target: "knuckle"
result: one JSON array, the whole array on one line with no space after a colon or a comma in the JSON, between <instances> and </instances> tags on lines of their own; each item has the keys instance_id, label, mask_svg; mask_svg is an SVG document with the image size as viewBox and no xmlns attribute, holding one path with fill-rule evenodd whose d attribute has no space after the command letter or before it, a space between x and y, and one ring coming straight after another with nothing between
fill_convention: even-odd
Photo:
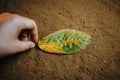
<instances>
[{"instance_id":1,"label":"knuckle","mask_svg":"<svg viewBox=\"0 0 120 80\"><path fill-rule=\"evenodd\" d=\"M19 15L15 14L12 15L12 20L15 21L19 19L21 17Z\"/></svg>"},{"instance_id":2,"label":"knuckle","mask_svg":"<svg viewBox=\"0 0 120 80\"><path fill-rule=\"evenodd\" d=\"M36 36L37 34L36 33L32 33L31 36Z\"/></svg>"},{"instance_id":3,"label":"knuckle","mask_svg":"<svg viewBox=\"0 0 120 80\"><path fill-rule=\"evenodd\" d=\"M35 26L36 26L36 24L35 20L31 19L32 24Z\"/></svg>"}]
</instances>

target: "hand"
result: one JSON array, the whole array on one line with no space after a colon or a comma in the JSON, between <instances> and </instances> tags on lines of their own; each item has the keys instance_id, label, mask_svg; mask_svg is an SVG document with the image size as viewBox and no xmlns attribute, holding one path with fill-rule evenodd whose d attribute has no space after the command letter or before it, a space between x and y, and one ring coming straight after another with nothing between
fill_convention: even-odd
<instances>
[{"instance_id":1,"label":"hand","mask_svg":"<svg viewBox=\"0 0 120 80\"><path fill-rule=\"evenodd\" d=\"M35 21L31 19L25 17L19 16L21 15L6 13L2 13L4 14L0 14L0 56L5 56L16 53L24 51L35 47L35 44L38 40L38 36L37 27Z\"/></svg>"}]
</instances>

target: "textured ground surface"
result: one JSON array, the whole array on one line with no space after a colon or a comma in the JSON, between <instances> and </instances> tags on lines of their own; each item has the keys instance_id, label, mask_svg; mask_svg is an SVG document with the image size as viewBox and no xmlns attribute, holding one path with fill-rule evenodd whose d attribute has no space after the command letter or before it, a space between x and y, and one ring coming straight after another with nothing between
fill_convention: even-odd
<instances>
[{"instance_id":1,"label":"textured ground surface","mask_svg":"<svg viewBox=\"0 0 120 80\"><path fill-rule=\"evenodd\" d=\"M51 54L44 52L37 48L12 56L0 60L0 80L120 80L120 1L118 0L28 0L0 0L0 12L6 12L4 11L16 13L32 18L37 22L39 33L39 38L41 38L57 30L66 28L75 29L85 32L90 35L92 36L92 42L86 49L71 55L59 55Z\"/></svg>"}]
</instances>

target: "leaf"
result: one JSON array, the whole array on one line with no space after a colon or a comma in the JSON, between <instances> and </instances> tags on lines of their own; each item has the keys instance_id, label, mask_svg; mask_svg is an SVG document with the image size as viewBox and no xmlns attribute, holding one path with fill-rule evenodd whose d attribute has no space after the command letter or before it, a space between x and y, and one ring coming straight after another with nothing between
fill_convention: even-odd
<instances>
[{"instance_id":1,"label":"leaf","mask_svg":"<svg viewBox=\"0 0 120 80\"><path fill-rule=\"evenodd\" d=\"M68 54L73 53L80 50L81 49L85 49L87 46L91 41L91 37L88 35L82 32L70 29L65 29L58 31L51 34L38 41L38 44L39 48L43 50L51 53L55 53Z\"/></svg>"}]
</instances>

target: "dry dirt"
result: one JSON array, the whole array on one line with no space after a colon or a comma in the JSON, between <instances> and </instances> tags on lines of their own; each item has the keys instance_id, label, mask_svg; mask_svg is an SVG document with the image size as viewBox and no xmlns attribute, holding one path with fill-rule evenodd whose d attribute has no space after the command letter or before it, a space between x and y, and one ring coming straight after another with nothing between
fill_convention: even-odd
<instances>
[{"instance_id":1,"label":"dry dirt","mask_svg":"<svg viewBox=\"0 0 120 80\"><path fill-rule=\"evenodd\" d=\"M70 55L62 55L50 54L39 49L40 48L35 48L31 50L11 56L5 58L0 60L0 80L120 80L120 0L0 0L0 12L8 12L17 13L24 16L31 18L35 20L37 24L39 33L39 38L41 38L55 31L66 28L74 29L82 31L92 36L92 43L85 49Z\"/></svg>"}]
</instances>

